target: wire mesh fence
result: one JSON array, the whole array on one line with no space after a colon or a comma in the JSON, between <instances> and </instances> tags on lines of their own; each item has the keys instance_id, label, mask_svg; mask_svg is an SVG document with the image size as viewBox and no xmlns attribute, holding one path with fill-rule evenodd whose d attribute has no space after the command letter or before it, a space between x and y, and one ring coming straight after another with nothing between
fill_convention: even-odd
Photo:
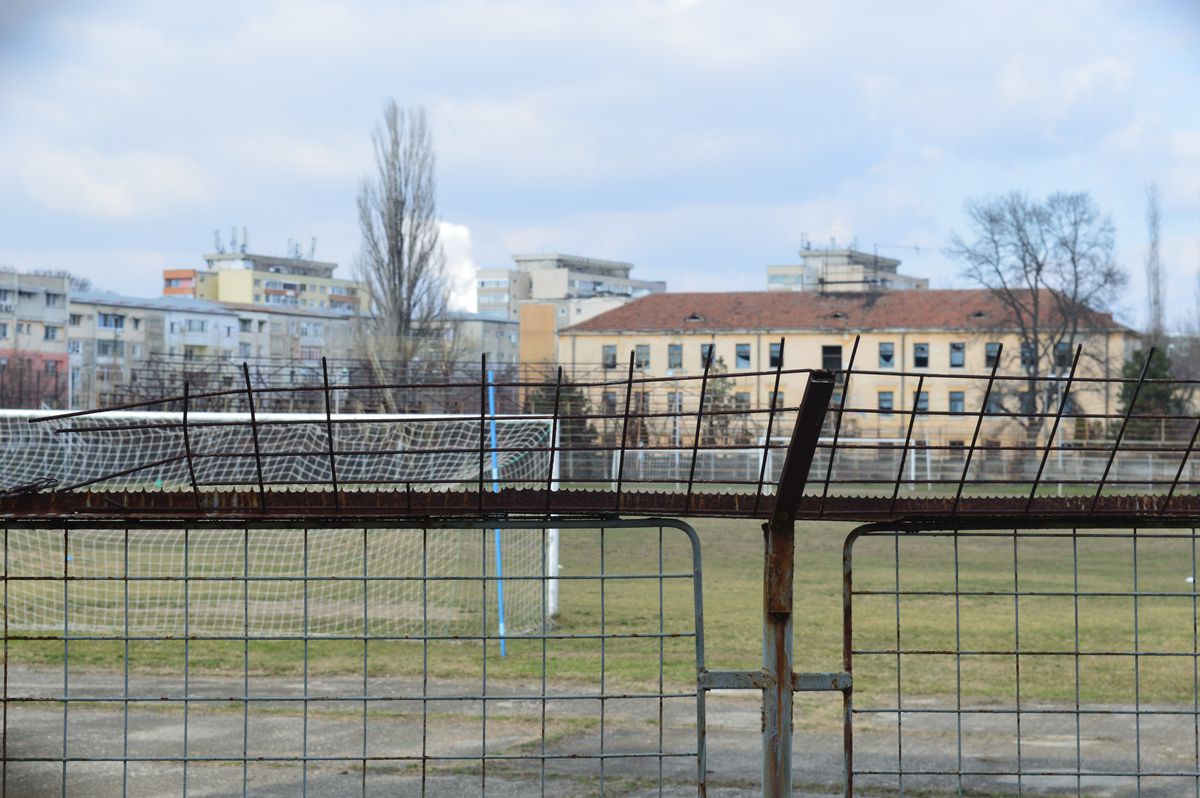
<instances>
[{"instance_id":1,"label":"wire mesh fence","mask_svg":"<svg viewBox=\"0 0 1200 798\"><path fill-rule=\"evenodd\" d=\"M524 562L496 560L494 527L177 529L7 528L4 533L4 652L2 781L5 795L318 794L576 794L653 787L660 793L703 783L703 700L694 679L704 662L698 540L686 525L613 522L604 527L565 524L577 554L568 575L548 571L549 529L535 524L510 524L498 534L534 536L541 556ZM560 580L571 583L570 616L564 624L549 613L549 587ZM242 540L240 557L208 557L211 535L235 535ZM502 601L532 603L533 612L510 614L507 628L496 623L495 606ZM286 538L289 555L260 545L260 537ZM418 557L396 558L401 541L414 543ZM446 602L451 593L473 593L474 602Z\"/></svg>"},{"instance_id":2,"label":"wire mesh fence","mask_svg":"<svg viewBox=\"0 0 1200 798\"><path fill-rule=\"evenodd\" d=\"M1197 647L1197 536L1195 528L1082 529L925 531L869 529L854 532L846 542L844 666L853 672L854 688L846 703L847 771L852 782L846 792L955 795L994 794L1183 796L1200 792L1200 651Z\"/></svg>"},{"instance_id":3,"label":"wire mesh fence","mask_svg":"<svg viewBox=\"0 0 1200 798\"><path fill-rule=\"evenodd\" d=\"M586 378L477 369L404 380L347 384L322 363L319 381L265 385L243 364L242 381L97 411L2 417L5 650L3 779L18 795L33 783L66 792L199 792L200 777L219 792L300 791L560 792L705 791L705 692L720 689L760 690L764 793L790 791L792 692L841 691L845 696L845 793L1200 793L1194 522L1200 517L1195 452L1200 420L1171 397L1194 390L1193 382L1147 379L1152 349L1133 378L1098 370L1077 347L1042 372L1002 371L999 345L987 372L862 369L856 339L844 369L786 368L781 340L771 370L720 370L709 361L699 375L654 376L636 362ZM684 523L618 519L648 515L765 518L761 669L705 670L698 539ZM846 551L844 672L792 674L795 521L877 521L852 535ZM557 571L556 529L586 541L568 573ZM342 412L352 396L404 402L404 409L366 414ZM555 618L558 583L569 584L572 615Z\"/></svg>"},{"instance_id":4,"label":"wire mesh fence","mask_svg":"<svg viewBox=\"0 0 1200 798\"><path fill-rule=\"evenodd\" d=\"M316 384L258 385L244 364L241 385L214 391L189 391L108 410L3 418L8 490L53 478L61 488L151 487L161 491L220 488L266 491L298 487L332 492L374 490L458 493L462 509L520 511L632 509L764 516L770 513L800 403L776 388L833 372L836 384L803 491L821 501L801 503L800 516L858 518L921 514L1100 512L1129 515L1117 496L1142 496L1164 514L1195 513L1200 475L1194 455L1200 422L1162 397L1194 389L1193 382L1147 379L1151 351L1137 377L1114 377L1082 364L1082 348L1043 374L1000 372L1001 347L988 373L880 370L857 367L857 340L845 369L784 368L782 340L776 368L766 371L715 372L658 378L630 366L620 379L570 381L561 368L553 375L494 374L483 361L474 376L461 370L439 381L347 385L331 378L326 363ZM413 406L443 406L419 397L455 396L455 412L344 414L342 398L365 392L404 394ZM262 411L294 397L313 412L275 415ZM198 414L196 407L220 400L228 415ZM81 462L95 464L92 472L80 473Z\"/></svg>"}]
</instances>

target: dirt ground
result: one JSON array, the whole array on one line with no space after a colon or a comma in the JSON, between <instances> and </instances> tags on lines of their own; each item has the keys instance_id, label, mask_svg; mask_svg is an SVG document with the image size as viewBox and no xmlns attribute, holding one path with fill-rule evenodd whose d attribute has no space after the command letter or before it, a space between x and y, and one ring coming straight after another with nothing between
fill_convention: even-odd
<instances>
[{"instance_id":1,"label":"dirt ground","mask_svg":"<svg viewBox=\"0 0 1200 798\"><path fill-rule=\"evenodd\" d=\"M602 730L598 700L559 696L546 703L546 764L520 757L541 755L542 702L522 699L528 685L489 684L489 694L512 697L488 702L487 751L493 757L483 774L478 761L483 733L480 702L452 698L476 693L477 684L431 681L427 692L443 699L431 701L423 724L421 702L382 700L371 704L366 717L367 756L418 756L423 746L430 755L464 758L430 762L424 773L425 795L459 796L487 793L504 796L597 794L634 795L694 795L697 764L692 756L665 757L659 762L656 751L690 753L696 746L695 698L663 700L660 744L659 701L654 698L609 698L603 717L604 752L635 755L605 760L603 776L597 759L574 757L599 751ZM362 755L364 721L361 703L330 702L328 696L361 694L361 679L313 679L307 724L297 702L282 700L302 694L300 686L288 680L253 677L249 694L261 698L244 717L241 702L230 701L243 693L241 676L192 679L189 694L196 699L188 708L187 794L195 796L242 794L269 796L311 795L362 795L364 774L360 763L336 758ZM184 743L183 711L179 703L151 700L131 703L127 723L122 701L72 702L65 717L61 702L9 702L5 746L9 758L62 757L65 722L67 756L111 760L68 763L65 776L66 794L153 796L183 794L184 772L180 761L120 762L121 757L181 757ZM1139 787L1135 779L1116 776L1038 776L1041 772L1074 768L1077 753L1086 771L1111 774L1134 772L1140 752L1142 770L1178 773L1195 769L1195 717L1182 714L1142 714L1139 752L1132 715L1086 715L1077 752L1074 717L1065 706L1039 705L1021 720L1021 785L1015 776L966 776L962 788L974 795L1040 794L1133 795ZM748 796L759 794L760 722L757 692L710 692L707 702L707 776L711 795ZM798 700L794 761L798 796L840 795L843 763L839 695L806 695ZM956 771L958 767L958 728L954 715L914 712L903 716L903 770ZM974 714L963 719L963 771L1000 771L1016 769L1015 720L1010 713ZM858 715L855 732L856 772L897 768L898 734L895 714ZM64 778L61 762L8 762L5 795L34 798L62 794ZM365 777L367 795L421 795L423 774L419 762L379 761L369 763ZM9 696L62 696L62 670L15 668L9 670ZM110 698L124 690L120 674L71 673L70 696ZM958 794L958 776L905 776L904 791L924 796ZM153 698L180 695L182 686L175 678L133 676L129 694ZM1139 792L1146 796L1176 796L1195 789L1194 779L1143 778ZM369 695L387 697L421 695L419 683L372 678ZM858 795L896 794L897 777L858 775ZM205 760L241 756L244 729L250 764ZM329 758L308 763L275 760L306 755ZM917 710L936 707L931 701L908 705Z\"/></svg>"}]
</instances>

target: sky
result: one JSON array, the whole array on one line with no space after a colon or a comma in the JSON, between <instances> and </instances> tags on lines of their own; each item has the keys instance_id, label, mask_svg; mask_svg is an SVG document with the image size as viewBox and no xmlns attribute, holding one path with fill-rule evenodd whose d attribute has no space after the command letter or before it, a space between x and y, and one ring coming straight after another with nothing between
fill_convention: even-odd
<instances>
[{"instance_id":1,"label":"sky","mask_svg":"<svg viewBox=\"0 0 1200 798\"><path fill-rule=\"evenodd\" d=\"M1160 185L1169 324L1180 324L1196 312L1200 249L1200 2L1183 2L733 2L309 2L69 2L6 0L0 12L0 263L23 269L64 269L92 279L96 287L149 297L161 291L161 269L203 266L201 255L245 226L251 251L281 255L293 239L350 277L359 242L354 198L371 165L371 134L386 99L429 110L437 156L443 239L458 307L472 307L474 267L507 265L513 253L562 252L634 262L636 277L666 280L671 291L765 290L767 265L794 262L803 243L848 245L903 260L902 271L931 278L932 288L967 285L942 251L953 231L963 231L966 199L1016 190L1040 197L1057 190L1088 191L1116 223L1118 258L1132 278L1117 315L1132 325L1144 321L1145 186Z\"/></svg>"}]
</instances>

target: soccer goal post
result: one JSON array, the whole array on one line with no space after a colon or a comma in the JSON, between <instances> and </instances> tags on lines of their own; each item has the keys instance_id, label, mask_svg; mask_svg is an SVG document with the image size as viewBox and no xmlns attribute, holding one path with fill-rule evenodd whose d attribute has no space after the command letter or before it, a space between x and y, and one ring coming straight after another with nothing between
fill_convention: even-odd
<instances>
[{"instance_id":1,"label":"soccer goal post","mask_svg":"<svg viewBox=\"0 0 1200 798\"><path fill-rule=\"evenodd\" d=\"M311 529L305 535L294 529L204 530L190 534L181 529L139 530L130 541L120 531L72 529L67 551L61 535L43 530L7 530L10 563L61 562L67 555L82 568L120 564L128 545L130 566L157 573L181 569L186 555L190 574L210 574L215 578L190 596L189 620L218 630L224 621L221 576L234 578L256 567L287 567L306 560L315 571L348 572L366 549L372 572L418 578L383 582L371 599L387 602L397 630L413 631L422 620L409 609L421 606L421 574L432 568L443 574L470 574L479 570L479 530L427 529ZM480 478L480 416L257 414L258 458L248 413L188 413L188 431L196 482L203 490L257 485L257 464L270 491L331 488L329 425L332 421L338 487L347 490L441 490L477 486ZM183 438L181 413L122 411L33 423L53 412L0 411L0 490L52 480L61 488L88 482L90 490L191 490L191 479ZM508 630L535 629L558 612L559 529L507 529L503 531L504 585ZM558 487L557 443L551 419L506 415L482 422L496 455L485 460L486 481L504 487ZM265 634L289 624L297 606L295 581L252 580L257 628ZM184 617L175 583L148 584L147 593L134 602L134 622L149 628L170 627ZM12 594L8 610L15 627L36 628L63 617L62 596ZM87 591L120 590L118 581L95 580L72 594L92 614L80 622L101 629L119 621L121 596L87 595ZM310 607L315 632L343 633L360 620L347 596L331 594ZM432 622L452 628L467 623L476 597L459 595L465 580L438 582L439 595L429 598L442 609Z\"/></svg>"}]
</instances>

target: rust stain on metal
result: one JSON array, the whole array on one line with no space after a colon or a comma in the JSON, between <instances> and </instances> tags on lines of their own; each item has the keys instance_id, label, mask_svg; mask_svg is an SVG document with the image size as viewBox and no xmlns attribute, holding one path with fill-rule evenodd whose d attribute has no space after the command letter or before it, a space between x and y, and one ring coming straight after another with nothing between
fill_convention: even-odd
<instances>
[{"instance_id":1,"label":"rust stain on metal","mask_svg":"<svg viewBox=\"0 0 1200 798\"><path fill-rule=\"evenodd\" d=\"M1027 507L1027 497L964 497L955 509L955 497L903 497L892 506L890 497L828 496L823 503L820 496L803 496L796 503L795 520L884 521L936 524L953 520L966 524L973 518L994 522L1024 522L1141 520L1163 522L1200 519L1200 495L1175 495L1166 513L1160 495L1103 496L1093 507L1093 496L1040 497ZM481 506L478 491L341 490L338 507L331 506L329 490L269 490L272 517L376 518L513 516L518 517L613 515L614 491L569 489L510 489L484 493ZM0 497L0 518L28 518L73 516L171 518L237 518L251 513L261 515L258 490L200 490L199 501L191 490L102 490L83 491L26 493ZM682 493L626 491L623 496L622 516L663 515L703 517L762 518L774 513L775 497L763 496L758 502L752 493L694 493L689 499Z\"/></svg>"}]
</instances>

